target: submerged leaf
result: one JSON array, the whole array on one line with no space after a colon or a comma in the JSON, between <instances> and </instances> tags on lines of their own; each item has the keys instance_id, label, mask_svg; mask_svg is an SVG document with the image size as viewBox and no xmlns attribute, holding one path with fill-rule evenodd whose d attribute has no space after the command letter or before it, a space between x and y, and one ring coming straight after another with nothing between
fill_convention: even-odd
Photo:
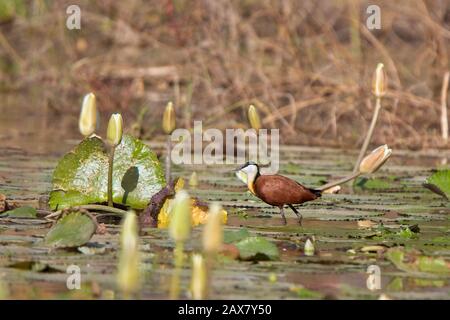
<instances>
[{"instance_id":1,"label":"submerged leaf","mask_svg":"<svg viewBox=\"0 0 450 320\"><path fill-rule=\"evenodd\" d=\"M256 261L261 260L275 260L279 258L279 254L278 249L274 244L267 240L261 237L249 237L235 244L239 251L241 260L252 260Z\"/></svg>"},{"instance_id":2,"label":"submerged leaf","mask_svg":"<svg viewBox=\"0 0 450 320\"><path fill-rule=\"evenodd\" d=\"M448 170L442 170L438 171L433 174L428 178L426 183L423 186L428 189L446 198L447 200L450 196L450 169L446 169Z\"/></svg>"},{"instance_id":3,"label":"submerged leaf","mask_svg":"<svg viewBox=\"0 0 450 320\"><path fill-rule=\"evenodd\" d=\"M107 195L108 155L103 142L100 138L94 136L85 139L72 151L65 155L58 164L53 175L53 190L50 195L49 204L52 209L61 209L73 206L94 203L107 202ZM120 144L116 147L114 159L113 176L113 202L123 204L139 209L145 208L153 195L163 188L165 182L161 166L155 154L141 141L129 135L124 135Z\"/></svg>"},{"instance_id":4,"label":"submerged leaf","mask_svg":"<svg viewBox=\"0 0 450 320\"><path fill-rule=\"evenodd\" d=\"M0 217L19 218L36 218L37 214L37 210L35 208L28 206L24 206L11 210L7 211L2 214L0 214Z\"/></svg>"},{"instance_id":5,"label":"submerged leaf","mask_svg":"<svg viewBox=\"0 0 450 320\"><path fill-rule=\"evenodd\" d=\"M228 244L240 241L248 237L249 237L250 233L249 232L246 228L243 228L237 231L225 230L224 233L224 243L226 243Z\"/></svg>"},{"instance_id":6,"label":"submerged leaf","mask_svg":"<svg viewBox=\"0 0 450 320\"><path fill-rule=\"evenodd\" d=\"M79 247L85 244L90 240L96 229L96 225L92 218L87 215L80 212L74 212L66 215L62 218L50 229L45 238L45 243L50 246L57 248L66 248Z\"/></svg>"}]
</instances>

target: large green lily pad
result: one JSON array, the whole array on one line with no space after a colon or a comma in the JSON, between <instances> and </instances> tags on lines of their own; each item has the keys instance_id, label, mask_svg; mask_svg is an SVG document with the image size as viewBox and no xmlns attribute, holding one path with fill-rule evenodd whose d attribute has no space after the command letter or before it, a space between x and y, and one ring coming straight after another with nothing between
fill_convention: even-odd
<instances>
[{"instance_id":1,"label":"large green lily pad","mask_svg":"<svg viewBox=\"0 0 450 320\"><path fill-rule=\"evenodd\" d=\"M45 243L50 246L57 248L70 248L82 246L89 241L96 230L96 226L92 218L85 214L78 212L74 212L68 214L62 218L50 229L45 238Z\"/></svg>"},{"instance_id":2,"label":"large green lily pad","mask_svg":"<svg viewBox=\"0 0 450 320\"><path fill-rule=\"evenodd\" d=\"M60 160L53 174L53 190L50 194L49 204L52 209L61 209L73 206L94 203L107 202L108 153L102 140L94 136L83 140L79 145ZM145 208L153 195L165 186L163 171L155 153L141 141L129 135L124 135L121 143L116 149L114 158L113 175L113 202L139 209Z\"/></svg>"}]
</instances>

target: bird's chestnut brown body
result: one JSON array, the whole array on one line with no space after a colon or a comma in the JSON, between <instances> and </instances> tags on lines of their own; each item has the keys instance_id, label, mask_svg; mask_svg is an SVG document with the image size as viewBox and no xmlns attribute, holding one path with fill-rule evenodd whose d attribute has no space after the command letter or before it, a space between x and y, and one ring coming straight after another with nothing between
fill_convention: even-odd
<instances>
[{"instance_id":1,"label":"bird's chestnut brown body","mask_svg":"<svg viewBox=\"0 0 450 320\"><path fill-rule=\"evenodd\" d=\"M300 225L303 217L293 205L297 204L301 204L308 201L314 200L321 196L321 191L308 188L289 178L279 175L260 175L259 166L255 163L250 161L236 171L237 177L242 181L247 184L248 189L256 196L266 203L273 206L279 207L283 220L284 224L287 223L284 212L284 206L286 205L290 207L298 217Z\"/></svg>"},{"instance_id":2,"label":"bird's chestnut brown body","mask_svg":"<svg viewBox=\"0 0 450 320\"><path fill-rule=\"evenodd\" d=\"M286 205L299 204L316 199L320 196L320 192L308 188L289 178L279 175L259 175L254 182L254 187L255 195L268 204L279 207Z\"/></svg>"}]
</instances>

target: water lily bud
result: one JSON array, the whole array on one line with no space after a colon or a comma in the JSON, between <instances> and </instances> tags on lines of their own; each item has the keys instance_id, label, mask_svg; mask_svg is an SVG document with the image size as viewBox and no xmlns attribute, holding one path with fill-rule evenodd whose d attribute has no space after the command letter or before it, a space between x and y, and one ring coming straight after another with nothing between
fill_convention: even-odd
<instances>
[{"instance_id":1,"label":"water lily bud","mask_svg":"<svg viewBox=\"0 0 450 320\"><path fill-rule=\"evenodd\" d=\"M119 263L117 277L117 283L121 291L128 295L136 292L139 288L140 281L139 280L139 267L140 261L139 244L138 227L137 216L133 211L129 211L125 216L121 229L120 242L120 250Z\"/></svg>"},{"instance_id":2,"label":"water lily bud","mask_svg":"<svg viewBox=\"0 0 450 320\"><path fill-rule=\"evenodd\" d=\"M96 96L92 93L88 93L90 94L85 95L83 99L81 111L79 119L79 129L81 134L85 136L89 136L94 133L95 129L96 129L97 119Z\"/></svg>"},{"instance_id":3,"label":"water lily bud","mask_svg":"<svg viewBox=\"0 0 450 320\"><path fill-rule=\"evenodd\" d=\"M382 97L386 93L387 83L387 77L384 69L384 65L380 62L377 66L373 79L373 91L374 95L378 98Z\"/></svg>"},{"instance_id":4,"label":"water lily bud","mask_svg":"<svg viewBox=\"0 0 450 320\"><path fill-rule=\"evenodd\" d=\"M119 113L116 113L112 114L108 124L107 131L107 139L108 143L112 146L116 146L119 145L122 139L123 131L123 121L122 117Z\"/></svg>"},{"instance_id":5,"label":"water lily bud","mask_svg":"<svg viewBox=\"0 0 450 320\"><path fill-rule=\"evenodd\" d=\"M374 150L362 160L359 169L360 172L364 174L376 172L387 160L392 154L392 150L386 145L382 145Z\"/></svg>"},{"instance_id":6,"label":"water lily bud","mask_svg":"<svg viewBox=\"0 0 450 320\"><path fill-rule=\"evenodd\" d=\"M174 107L172 102L169 102L166 106L163 116L163 129L166 134L170 135L175 129L176 123Z\"/></svg>"},{"instance_id":7,"label":"water lily bud","mask_svg":"<svg viewBox=\"0 0 450 320\"><path fill-rule=\"evenodd\" d=\"M206 224L203 231L203 247L205 252L215 254L221 249L223 240L222 216L221 207L219 203L213 203L210 207Z\"/></svg>"},{"instance_id":8,"label":"water lily bud","mask_svg":"<svg viewBox=\"0 0 450 320\"><path fill-rule=\"evenodd\" d=\"M201 254L192 254L192 269L191 290L192 298L196 300L206 299L207 285L207 270L205 261Z\"/></svg>"},{"instance_id":9,"label":"water lily bud","mask_svg":"<svg viewBox=\"0 0 450 320\"><path fill-rule=\"evenodd\" d=\"M196 172L194 171L191 175L191 176L189 180L189 185L194 188L198 186L198 177Z\"/></svg>"},{"instance_id":10,"label":"water lily bud","mask_svg":"<svg viewBox=\"0 0 450 320\"><path fill-rule=\"evenodd\" d=\"M314 245L310 239L307 239L307 240L304 247L304 254L307 256L313 256L315 251Z\"/></svg>"},{"instance_id":11,"label":"water lily bud","mask_svg":"<svg viewBox=\"0 0 450 320\"><path fill-rule=\"evenodd\" d=\"M176 194L171 212L171 218L169 228L169 232L172 238L176 241L186 241L190 235L191 227L191 201L189 196L187 192L182 190Z\"/></svg>"},{"instance_id":12,"label":"water lily bud","mask_svg":"<svg viewBox=\"0 0 450 320\"><path fill-rule=\"evenodd\" d=\"M250 124L253 129L257 130L261 129L261 123L259 115L254 105L250 105L248 111L248 117Z\"/></svg>"}]
</instances>

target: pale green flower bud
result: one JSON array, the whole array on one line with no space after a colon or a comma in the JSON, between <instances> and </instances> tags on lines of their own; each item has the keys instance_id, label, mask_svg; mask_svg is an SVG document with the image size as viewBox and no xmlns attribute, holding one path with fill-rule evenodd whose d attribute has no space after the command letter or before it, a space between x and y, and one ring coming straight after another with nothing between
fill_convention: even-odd
<instances>
[{"instance_id":1,"label":"pale green flower bud","mask_svg":"<svg viewBox=\"0 0 450 320\"><path fill-rule=\"evenodd\" d=\"M373 94L377 97L379 98L385 95L387 87L387 77L384 69L384 65L380 62L377 66L373 79Z\"/></svg>"},{"instance_id":2,"label":"pale green flower bud","mask_svg":"<svg viewBox=\"0 0 450 320\"><path fill-rule=\"evenodd\" d=\"M374 150L362 160L359 167L359 171L364 174L376 172L388 159L392 155L392 150L386 145L382 145Z\"/></svg>"},{"instance_id":3,"label":"pale green flower bud","mask_svg":"<svg viewBox=\"0 0 450 320\"><path fill-rule=\"evenodd\" d=\"M138 291L140 284L140 272L139 270L140 260L138 226L137 216L133 211L129 211L125 216L121 227L120 244L120 250L119 263L117 277L117 283L121 291L128 295Z\"/></svg>"},{"instance_id":4,"label":"pale green flower bud","mask_svg":"<svg viewBox=\"0 0 450 320\"><path fill-rule=\"evenodd\" d=\"M206 299L207 285L207 270L205 261L201 254L192 254L192 269L191 290L192 298L196 300Z\"/></svg>"},{"instance_id":5,"label":"pale green flower bud","mask_svg":"<svg viewBox=\"0 0 450 320\"><path fill-rule=\"evenodd\" d=\"M119 145L122 139L123 131L123 121L122 117L119 113L116 113L112 114L108 124L107 131L107 140L110 145L115 147L115 146Z\"/></svg>"},{"instance_id":6,"label":"pale green flower bud","mask_svg":"<svg viewBox=\"0 0 450 320\"><path fill-rule=\"evenodd\" d=\"M163 129L165 133L169 135L174 131L176 126L175 112L172 101L171 103L170 101L166 106L163 116Z\"/></svg>"},{"instance_id":7,"label":"pale green flower bud","mask_svg":"<svg viewBox=\"0 0 450 320\"><path fill-rule=\"evenodd\" d=\"M203 231L203 247L205 252L214 254L218 252L221 248L223 243L223 234L221 206L217 203L213 203L210 207L208 214L207 221Z\"/></svg>"},{"instance_id":8,"label":"pale green flower bud","mask_svg":"<svg viewBox=\"0 0 450 320\"><path fill-rule=\"evenodd\" d=\"M191 229L191 201L189 196L187 192L181 189L176 195L174 201L171 212L171 218L169 228L169 232L172 238L176 241L186 241L189 237Z\"/></svg>"},{"instance_id":9,"label":"pale green flower bud","mask_svg":"<svg viewBox=\"0 0 450 320\"><path fill-rule=\"evenodd\" d=\"M248 117L250 124L253 129L257 130L261 129L261 121L258 113L254 105L250 105L248 111Z\"/></svg>"},{"instance_id":10,"label":"pale green flower bud","mask_svg":"<svg viewBox=\"0 0 450 320\"><path fill-rule=\"evenodd\" d=\"M310 239L308 238L306 241L304 248L304 254L307 256L313 256L315 251L314 245Z\"/></svg>"},{"instance_id":11,"label":"pale green flower bud","mask_svg":"<svg viewBox=\"0 0 450 320\"><path fill-rule=\"evenodd\" d=\"M79 129L81 134L85 136L89 136L94 133L96 128L97 122L97 117L96 98L93 93L88 93L90 94L85 95L83 99L81 111L79 119Z\"/></svg>"}]
</instances>

